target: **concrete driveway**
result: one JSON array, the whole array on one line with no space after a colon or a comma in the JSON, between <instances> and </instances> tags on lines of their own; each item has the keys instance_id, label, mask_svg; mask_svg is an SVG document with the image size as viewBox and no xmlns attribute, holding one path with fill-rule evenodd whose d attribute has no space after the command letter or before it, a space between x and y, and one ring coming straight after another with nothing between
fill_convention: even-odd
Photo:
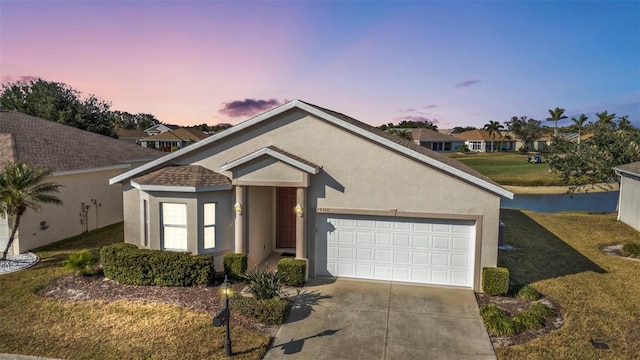
<instances>
[{"instance_id":1,"label":"concrete driveway","mask_svg":"<svg viewBox=\"0 0 640 360\"><path fill-rule=\"evenodd\" d=\"M265 356L264 360L289 359L497 359L479 313L473 290L390 282L325 278L310 279L297 298L287 322L280 328L271 347Z\"/></svg>"}]
</instances>

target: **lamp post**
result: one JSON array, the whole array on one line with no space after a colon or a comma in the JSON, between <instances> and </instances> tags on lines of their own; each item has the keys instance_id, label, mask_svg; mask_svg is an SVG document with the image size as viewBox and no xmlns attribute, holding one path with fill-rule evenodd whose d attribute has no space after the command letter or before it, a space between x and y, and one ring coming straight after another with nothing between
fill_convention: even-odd
<instances>
[{"instance_id":1,"label":"lamp post","mask_svg":"<svg viewBox=\"0 0 640 360\"><path fill-rule=\"evenodd\" d=\"M225 349L227 357L231 357L232 353L230 334L230 323L229 300L229 290L230 292L227 276L225 275L223 286L225 297L225 308L228 317L226 323L226 330Z\"/></svg>"}]
</instances>

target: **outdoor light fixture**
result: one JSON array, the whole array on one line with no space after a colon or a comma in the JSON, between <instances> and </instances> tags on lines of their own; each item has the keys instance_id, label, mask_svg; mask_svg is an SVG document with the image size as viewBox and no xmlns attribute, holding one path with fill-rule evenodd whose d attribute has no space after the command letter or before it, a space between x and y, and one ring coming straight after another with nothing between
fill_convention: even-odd
<instances>
[{"instance_id":1,"label":"outdoor light fixture","mask_svg":"<svg viewBox=\"0 0 640 360\"><path fill-rule=\"evenodd\" d=\"M226 274L223 284L221 286L221 292L225 297L225 308L220 311L214 316L213 321L213 325L217 327L226 326L225 351L227 357L231 357L232 353L231 345L230 332L230 319L229 300L229 296L233 293L228 281Z\"/></svg>"},{"instance_id":2,"label":"outdoor light fixture","mask_svg":"<svg viewBox=\"0 0 640 360\"><path fill-rule=\"evenodd\" d=\"M303 213L303 207L299 204L297 204L294 209L295 214L300 217L302 217Z\"/></svg>"},{"instance_id":3,"label":"outdoor light fixture","mask_svg":"<svg viewBox=\"0 0 640 360\"><path fill-rule=\"evenodd\" d=\"M236 202L233 207L236 212L236 214L241 215L242 213L242 207L241 203L237 202Z\"/></svg>"}]
</instances>

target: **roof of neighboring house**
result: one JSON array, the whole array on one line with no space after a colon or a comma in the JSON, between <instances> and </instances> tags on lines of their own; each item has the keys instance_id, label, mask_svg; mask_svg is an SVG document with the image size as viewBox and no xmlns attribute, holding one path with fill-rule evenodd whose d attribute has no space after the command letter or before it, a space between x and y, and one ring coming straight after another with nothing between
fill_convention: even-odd
<instances>
[{"instance_id":1,"label":"roof of neighboring house","mask_svg":"<svg viewBox=\"0 0 640 360\"><path fill-rule=\"evenodd\" d=\"M450 136L440 132L424 128L419 128L412 131L411 133L414 140L426 142L432 141L441 142L462 142L462 140L453 136Z\"/></svg>"},{"instance_id":2,"label":"roof of neighboring house","mask_svg":"<svg viewBox=\"0 0 640 360\"><path fill-rule=\"evenodd\" d=\"M176 129L156 135L147 136L140 139L146 141L199 141L209 136L205 133L197 129L193 128L176 128Z\"/></svg>"},{"instance_id":3,"label":"roof of neighboring house","mask_svg":"<svg viewBox=\"0 0 640 360\"><path fill-rule=\"evenodd\" d=\"M92 169L121 165L127 162L150 160L160 158L164 153L155 150L143 148L137 145L129 143L62 124L13 111L0 111L0 163L7 161L21 161L58 172ZM12 141L3 141L10 138Z\"/></svg>"},{"instance_id":4,"label":"roof of neighboring house","mask_svg":"<svg viewBox=\"0 0 640 360\"><path fill-rule=\"evenodd\" d=\"M144 130L144 132L151 131L157 129L164 129L173 130L179 128L179 126L170 124L156 124Z\"/></svg>"},{"instance_id":5,"label":"roof of neighboring house","mask_svg":"<svg viewBox=\"0 0 640 360\"><path fill-rule=\"evenodd\" d=\"M116 128L116 133L120 139L129 138L139 138L147 136L147 135L144 131L135 129L126 129L118 128L117 130Z\"/></svg>"},{"instance_id":6,"label":"roof of neighboring house","mask_svg":"<svg viewBox=\"0 0 640 360\"><path fill-rule=\"evenodd\" d=\"M225 176L198 165L188 165L184 166L168 166L155 171L133 179L134 182L140 185L175 186L197 187L231 185L231 180Z\"/></svg>"},{"instance_id":7,"label":"roof of neighboring house","mask_svg":"<svg viewBox=\"0 0 640 360\"><path fill-rule=\"evenodd\" d=\"M444 155L418 145L414 141L401 138L340 113L298 100L293 100L243 122L226 130L217 133L204 140L190 146L171 153L158 160L153 161L109 180L111 184L127 180L146 171L155 169L166 164L170 164L172 160L183 156L187 153L197 150L211 143L232 135L267 119L295 108L305 111L323 120L387 148L391 150L413 158L426 165L444 172L496 194L507 197L512 198L513 194L492 180L460 162Z\"/></svg>"},{"instance_id":8,"label":"roof of neighboring house","mask_svg":"<svg viewBox=\"0 0 640 360\"><path fill-rule=\"evenodd\" d=\"M492 138L487 130L479 129L476 129L452 135L458 138L467 141L497 141L502 139L502 131L495 134L493 140Z\"/></svg>"},{"instance_id":9,"label":"roof of neighboring house","mask_svg":"<svg viewBox=\"0 0 640 360\"><path fill-rule=\"evenodd\" d=\"M631 175L636 177L640 176L640 162L633 162L635 163L631 163L617 166L614 169L621 173Z\"/></svg>"}]
</instances>

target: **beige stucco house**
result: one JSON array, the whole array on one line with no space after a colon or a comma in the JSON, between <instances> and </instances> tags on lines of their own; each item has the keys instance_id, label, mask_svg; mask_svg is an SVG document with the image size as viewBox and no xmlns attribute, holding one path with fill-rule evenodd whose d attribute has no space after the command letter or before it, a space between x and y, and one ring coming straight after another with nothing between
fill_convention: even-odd
<instances>
[{"instance_id":1,"label":"beige stucco house","mask_svg":"<svg viewBox=\"0 0 640 360\"><path fill-rule=\"evenodd\" d=\"M222 256L227 253L247 253L252 263L258 264L275 252L288 252L308 261L309 276L328 276L401 281L467 287L479 290L481 268L496 265L500 197L512 198L513 194L461 163L404 139L389 134L342 114L301 101L295 100L243 122L229 129L111 179L110 184L122 184L125 220L125 241L149 248L210 254L216 257L216 266L220 269Z\"/></svg>"},{"instance_id":2,"label":"beige stucco house","mask_svg":"<svg viewBox=\"0 0 640 360\"><path fill-rule=\"evenodd\" d=\"M640 232L640 162L636 162L628 164L621 165L613 169L620 177L620 187L618 207L618 220L627 224Z\"/></svg>"},{"instance_id":3,"label":"beige stucco house","mask_svg":"<svg viewBox=\"0 0 640 360\"><path fill-rule=\"evenodd\" d=\"M20 161L52 170L53 175L46 180L63 185L57 195L63 202L63 206L45 205L39 213L28 209L21 219L20 227L10 253L17 254L90 230L122 221L122 191L120 186L108 186L109 179L148 161L163 156L161 152L143 148L137 145L13 111L0 111L0 169L6 161L13 162ZM13 219L0 216L0 249L4 251L10 233Z\"/></svg>"}]
</instances>

